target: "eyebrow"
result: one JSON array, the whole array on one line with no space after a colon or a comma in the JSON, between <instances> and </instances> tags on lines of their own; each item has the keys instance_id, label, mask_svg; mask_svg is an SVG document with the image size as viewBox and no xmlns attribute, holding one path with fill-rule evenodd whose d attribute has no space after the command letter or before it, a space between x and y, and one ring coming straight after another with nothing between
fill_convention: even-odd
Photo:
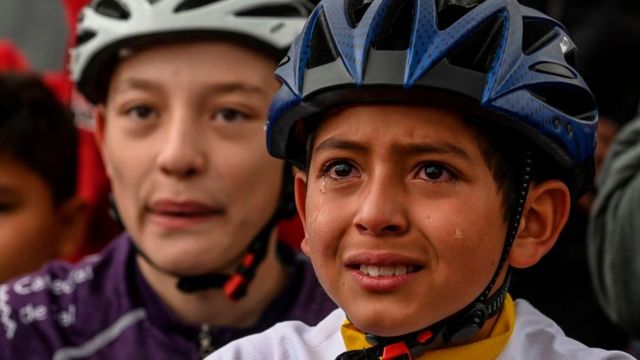
<instances>
[{"instance_id":1,"label":"eyebrow","mask_svg":"<svg viewBox=\"0 0 640 360\"><path fill-rule=\"evenodd\" d=\"M471 160L470 155L462 148L449 142L443 141L435 143L415 143L394 145L393 150L403 154L411 155L428 154L444 154L453 155L467 160ZM338 149L343 150L348 150L363 153L367 152L367 146L364 145L357 142L330 137L315 147L314 152L319 152Z\"/></svg>"},{"instance_id":2,"label":"eyebrow","mask_svg":"<svg viewBox=\"0 0 640 360\"><path fill-rule=\"evenodd\" d=\"M414 143L398 145L396 147L399 152L413 155L424 154L442 154L453 155L467 160L471 160L470 155L462 148L452 143L444 141L433 143Z\"/></svg>"},{"instance_id":3,"label":"eyebrow","mask_svg":"<svg viewBox=\"0 0 640 360\"><path fill-rule=\"evenodd\" d=\"M313 152L319 152L338 149L343 150L349 150L358 152L363 153L367 151L367 147L359 143L351 141L338 139L334 137L330 137L319 144L313 149Z\"/></svg>"},{"instance_id":4,"label":"eyebrow","mask_svg":"<svg viewBox=\"0 0 640 360\"><path fill-rule=\"evenodd\" d=\"M248 95L259 95L265 97L270 96L262 87L236 82L228 82L230 83L211 84L205 86L206 92L210 94L224 95L238 93ZM162 89L159 85L152 81L136 78L127 78L122 83L118 84L114 90L115 93L130 89L148 91L159 91Z\"/></svg>"}]
</instances>

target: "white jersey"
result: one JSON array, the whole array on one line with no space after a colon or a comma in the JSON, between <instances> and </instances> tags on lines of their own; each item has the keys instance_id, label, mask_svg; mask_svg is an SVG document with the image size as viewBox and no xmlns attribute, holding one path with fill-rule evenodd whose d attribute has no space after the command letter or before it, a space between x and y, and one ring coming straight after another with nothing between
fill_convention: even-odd
<instances>
[{"instance_id":1,"label":"white jersey","mask_svg":"<svg viewBox=\"0 0 640 360\"><path fill-rule=\"evenodd\" d=\"M229 344L209 356L206 360L226 360L230 359L247 360L294 360L303 359L332 360L346 350L339 330L347 317L340 308L330 314L315 327L311 327L299 321L289 321L277 324L267 331L240 339ZM634 360L632 356L622 352L590 348L577 341L567 337L557 324L531 306L528 302L519 299L515 301L516 317L514 330L504 350L498 359L503 360L511 359L578 360Z\"/></svg>"}]
</instances>

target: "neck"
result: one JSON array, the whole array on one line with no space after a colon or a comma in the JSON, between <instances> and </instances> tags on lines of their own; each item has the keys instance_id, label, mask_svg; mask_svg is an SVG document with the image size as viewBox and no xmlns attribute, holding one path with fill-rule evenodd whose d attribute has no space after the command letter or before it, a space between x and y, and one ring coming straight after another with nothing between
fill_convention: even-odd
<instances>
[{"instance_id":1,"label":"neck","mask_svg":"<svg viewBox=\"0 0 640 360\"><path fill-rule=\"evenodd\" d=\"M276 249L276 232L275 228L270 237L269 248L264 260L257 270L255 277L249 286L246 296L237 301L230 300L221 289L204 290L193 293L184 293L176 287L177 278L160 271L152 266L140 256L137 257L137 263L143 276L154 291L164 302L178 319L193 324L206 324L214 326L249 327L255 324L266 307L279 293L287 277L284 267L277 258Z\"/></svg>"}]
</instances>

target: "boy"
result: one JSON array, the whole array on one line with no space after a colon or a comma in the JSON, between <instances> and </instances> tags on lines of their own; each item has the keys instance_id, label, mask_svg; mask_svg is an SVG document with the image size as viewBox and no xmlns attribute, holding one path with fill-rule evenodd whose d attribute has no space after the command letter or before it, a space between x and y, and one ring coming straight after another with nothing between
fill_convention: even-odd
<instances>
[{"instance_id":1,"label":"boy","mask_svg":"<svg viewBox=\"0 0 640 360\"><path fill-rule=\"evenodd\" d=\"M568 216L571 198L577 198L585 189L593 173L593 152L597 113L592 96L569 62L575 47L559 23L512 0L462 1L324 0L318 5L277 73L284 84L271 104L266 140L271 154L294 162L302 170L295 178L295 200L305 227L302 249L309 255L321 283L340 308L313 328L292 321L226 346L210 358L215 359L611 359L630 358L625 354L589 348L565 336L554 323L522 300L514 303L507 294L510 267L533 266L553 245Z\"/></svg>"},{"instance_id":2,"label":"boy","mask_svg":"<svg viewBox=\"0 0 640 360\"><path fill-rule=\"evenodd\" d=\"M70 113L37 76L25 73L0 72L0 282L36 270L47 261L70 255L82 241L84 226L84 204L76 194L77 135Z\"/></svg>"},{"instance_id":3,"label":"boy","mask_svg":"<svg viewBox=\"0 0 640 360\"><path fill-rule=\"evenodd\" d=\"M278 87L272 75L278 61L304 23L308 10L305 4L291 0L224 0L220 1L158 0L96 1L82 12L72 69L79 90L97 107L96 134L113 190L114 201L127 232L117 239L97 258L88 259L74 267L53 264L42 272L6 284L0 293L5 329L0 334L0 358L22 357L68 359L81 357L109 358L198 359L232 340L265 329L278 321L295 319L314 324L336 307L319 285L308 262L277 247L277 222L291 213L287 180L290 173L282 161L269 157L264 147L263 124L271 97Z\"/></svg>"}]
</instances>

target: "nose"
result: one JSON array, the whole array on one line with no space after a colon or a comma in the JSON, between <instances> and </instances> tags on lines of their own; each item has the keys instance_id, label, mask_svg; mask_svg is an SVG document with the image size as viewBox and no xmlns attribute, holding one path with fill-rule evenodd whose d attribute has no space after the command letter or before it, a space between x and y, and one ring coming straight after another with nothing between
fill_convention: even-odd
<instances>
[{"instance_id":1,"label":"nose","mask_svg":"<svg viewBox=\"0 0 640 360\"><path fill-rule=\"evenodd\" d=\"M206 153L195 121L189 121L188 116L173 116L169 121L168 120L163 143L160 145L161 149L157 157L157 166L161 172L169 176L180 178L184 178L191 177L203 171L206 164Z\"/></svg>"},{"instance_id":2,"label":"nose","mask_svg":"<svg viewBox=\"0 0 640 360\"><path fill-rule=\"evenodd\" d=\"M363 189L364 195L353 221L354 226L358 232L364 235L377 237L398 236L403 234L409 229L409 223L401 197L402 193L400 184L385 180L372 178L367 186Z\"/></svg>"}]
</instances>

